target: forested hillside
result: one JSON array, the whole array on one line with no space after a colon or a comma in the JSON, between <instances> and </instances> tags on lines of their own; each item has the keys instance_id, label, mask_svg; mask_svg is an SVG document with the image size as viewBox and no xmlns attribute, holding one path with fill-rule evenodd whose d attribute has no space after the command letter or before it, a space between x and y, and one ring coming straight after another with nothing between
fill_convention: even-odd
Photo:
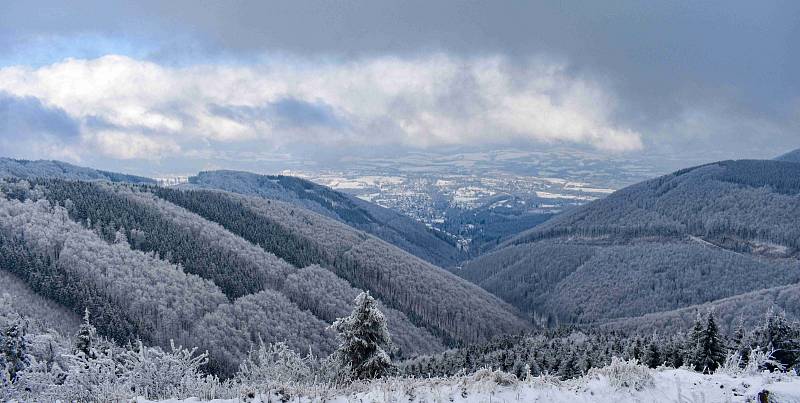
<instances>
[{"instance_id":1,"label":"forested hillside","mask_svg":"<svg viewBox=\"0 0 800 403\"><path fill-rule=\"evenodd\" d=\"M449 267L455 265L465 257L452 241L430 230L422 224L402 214L365 201L358 198L303 179L289 176L271 176L235 171L206 171L189 178L189 184L181 187L216 189L282 201L310 210L376 236L439 267Z\"/></svg>"},{"instance_id":2,"label":"forested hillside","mask_svg":"<svg viewBox=\"0 0 800 403\"><path fill-rule=\"evenodd\" d=\"M482 340L497 334L525 330L529 325L511 313L508 307L497 298L476 286L372 236L356 230L337 221L284 202L211 190L182 190L167 188L151 188L159 197L217 223L233 233L270 252L299 268L314 264L326 267L357 288L369 290L385 304L406 314L413 323L427 329L450 344Z\"/></svg>"},{"instance_id":3,"label":"forested hillside","mask_svg":"<svg viewBox=\"0 0 800 403\"><path fill-rule=\"evenodd\" d=\"M0 283L4 287L0 291L0 323L8 323L18 316L24 316L33 328L43 333L50 329L54 330L63 335L74 334L80 323L80 317L60 304L38 294L25 282L9 271L0 270Z\"/></svg>"},{"instance_id":4,"label":"forested hillside","mask_svg":"<svg viewBox=\"0 0 800 403\"><path fill-rule=\"evenodd\" d=\"M720 327L724 332L731 333L740 325L747 326L755 326L761 321L763 313L771 310L784 313L789 318L800 318L800 283L754 291L702 304L665 312L659 312L631 318L616 319L600 324L600 328L617 331L633 332L641 334L651 334L655 331L666 334L679 331L690 325L695 318L698 312L714 312L717 317Z\"/></svg>"},{"instance_id":5,"label":"forested hillside","mask_svg":"<svg viewBox=\"0 0 800 403\"><path fill-rule=\"evenodd\" d=\"M442 351L444 345L484 340L502 333L527 330L529 326L497 298L475 286L386 243L346 225L291 204L219 191L183 190L99 181L81 181L46 178L0 180L0 269L5 273L0 279L12 294L2 297L31 300L33 294L54 307L42 310L42 320L54 319L53 308L71 312L65 319L90 311L90 318L101 334L121 344L138 339L149 345L168 347L170 341L210 351L209 370L222 375L233 373L255 344L285 341L294 350L328 355L334 347L334 335L326 328L337 318L348 313L353 297L366 288L380 298L394 339L392 354L398 357ZM64 330L75 324L71 324L47 326ZM40 311L30 308L16 313Z\"/></svg>"},{"instance_id":6,"label":"forested hillside","mask_svg":"<svg viewBox=\"0 0 800 403\"><path fill-rule=\"evenodd\" d=\"M82 167L77 166L59 161L53 161L39 160L35 161L21 160L6 158L0 158L0 177L10 177L30 179L43 177L79 180L103 180L113 182L124 182L148 184L155 184L156 182L152 179L138 176L105 171Z\"/></svg>"},{"instance_id":7,"label":"forested hillside","mask_svg":"<svg viewBox=\"0 0 800 403\"><path fill-rule=\"evenodd\" d=\"M800 225L800 165L775 161L725 161L684 170L623 189L606 198L564 213L511 240L495 251L467 263L458 274L476 283L536 317L571 322L593 322L675 310L765 289L800 283Z\"/></svg>"},{"instance_id":8,"label":"forested hillside","mask_svg":"<svg viewBox=\"0 0 800 403\"><path fill-rule=\"evenodd\" d=\"M563 214L511 240L508 244L521 244L547 238L580 237L605 237L610 239L650 236L682 237L688 234L702 237L707 241L738 251L788 256L800 249L800 228L795 224L800 216L800 206L797 202L800 191L800 165L776 161L743 160L739 161L726 161L687 169L625 188L605 198Z\"/></svg>"},{"instance_id":9,"label":"forested hillside","mask_svg":"<svg viewBox=\"0 0 800 403\"><path fill-rule=\"evenodd\" d=\"M495 368L514 375L521 379L532 376L550 375L565 380L591 372L593 368L601 368L621 359L633 361L651 368L663 367L690 368L707 373L718 371L733 374L745 367L749 360L754 370L774 369L779 365L785 368L795 368L800 362L800 339L800 322L789 320L781 311L765 310L748 322L739 320L728 329L721 329L716 311L695 310L690 320L665 329L656 328L647 333L640 334L608 329L565 327L537 332L526 335L512 335L499 337L491 341L448 351L434 356L416 358L405 362L402 368L406 374L423 377L452 376L462 372L470 373L485 368ZM764 351L771 355L764 363ZM757 366L754 361L762 361Z\"/></svg>"}]
</instances>

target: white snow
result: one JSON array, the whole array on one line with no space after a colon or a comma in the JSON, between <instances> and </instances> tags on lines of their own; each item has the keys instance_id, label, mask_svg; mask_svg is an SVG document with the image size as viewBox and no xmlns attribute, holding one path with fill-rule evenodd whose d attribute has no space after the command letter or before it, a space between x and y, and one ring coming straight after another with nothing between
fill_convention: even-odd
<instances>
[{"instance_id":1,"label":"white snow","mask_svg":"<svg viewBox=\"0 0 800 403\"><path fill-rule=\"evenodd\" d=\"M597 199L597 197L580 195L561 194L539 191L535 191L536 195L540 198L551 199L568 199L575 200L592 201Z\"/></svg>"},{"instance_id":2,"label":"white snow","mask_svg":"<svg viewBox=\"0 0 800 403\"><path fill-rule=\"evenodd\" d=\"M705 375L683 369L646 370L652 374L652 384L647 374L647 385L640 390L623 386L614 387L613 374L600 370L578 379L562 382L553 377L533 377L525 381L517 381L512 375L484 370L467 377L437 378L416 380L400 379L377 380L367 384L356 384L343 391L308 390L296 394L285 389L279 392L249 398L212 401L218 403L285 401L294 402L313 402L322 401L334 403L357 402L533 402L585 402L608 403L631 402L757 402L759 393L765 390L769 391L770 401L787 402L800 402L800 377L775 373L734 376L723 374ZM197 398L167 402L198 402ZM143 399L137 399L141 403L150 402Z\"/></svg>"}]
</instances>

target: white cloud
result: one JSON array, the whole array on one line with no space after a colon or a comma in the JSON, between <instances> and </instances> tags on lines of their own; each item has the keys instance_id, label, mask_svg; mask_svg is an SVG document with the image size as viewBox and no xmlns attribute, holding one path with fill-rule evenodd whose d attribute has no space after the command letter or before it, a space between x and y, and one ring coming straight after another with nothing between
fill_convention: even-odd
<instances>
[{"instance_id":1,"label":"white cloud","mask_svg":"<svg viewBox=\"0 0 800 403\"><path fill-rule=\"evenodd\" d=\"M360 144L395 144L412 147L509 142L525 140L587 144L603 150L624 151L642 148L640 134L613 121L615 96L595 82L568 74L563 64L539 58L514 67L502 57L461 58L441 54L415 58L382 57L339 63L283 59L266 64L251 66L206 65L175 68L115 55L89 60L70 59L41 68L17 67L0 68L0 90L18 96L32 96L82 122L99 121L103 124L82 124L80 140L88 147L114 158L158 158L174 154L195 153L212 143L219 144L258 140L264 144L264 151L277 150L283 145L306 142L335 145ZM315 124L301 124L306 118Z\"/></svg>"},{"instance_id":2,"label":"white cloud","mask_svg":"<svg viewBox=\"0 0 800 403\"><path fill-rule=\"evenodd\" d=\"M181 149L180 146L170 139L164 139L130 132L109 130L101 130L88 133L86 136L86 141L103 154L114 158L123 159L158 159L164 156L180 153Z\"/></svg>"}]
</instances>

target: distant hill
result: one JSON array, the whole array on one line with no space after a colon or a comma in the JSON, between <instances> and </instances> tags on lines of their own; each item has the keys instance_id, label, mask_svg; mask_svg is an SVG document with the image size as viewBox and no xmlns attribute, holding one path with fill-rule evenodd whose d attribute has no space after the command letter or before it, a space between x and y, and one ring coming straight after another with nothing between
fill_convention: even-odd
<instances>
[{"instance_id":1,"label":"distant hill","mask_svg":"<svg viewBox=\"0 0 800 403\"><path fill-rule=\"evenodd\" d=\"M123 182L145 184L156 184L155 180L149 178L138 176L105 171L82 167L59 161L38 160L36 161L20 160L7 158L0 158L0 177L14 177L28 179L38 177L67 179L72 180L103 180L113 182Z\"/></svg>"},{"instance_id":2,"label":"distant hill","mask_svg":"<svg viewBox=\"0 0 800 403\"><path fill-rule=\"evenodd\" d=\"M720 162L687 169L625 188L605 198L564 213L508 241L495 251L467 263L458 273L532 315L559 321L592 322L664 312L732 297L751 292L800 282L800 175L800 164L772 161L745 160Z\"/></svg>"},{"instance_id":3,"label":"distant hill","mask_svg":"<svg viewBox=\"0 0 800 403\"><path fill-rule=\"evenodd\" d=\"M203 172L189 178L189 184L181 187L215 189L287 202L337 220L357 229L367 232L427 261L441 267L450 267L461 261L465 256L453 242L428 229L425 225L397 212L368 202L355 197L297 177L261 175L246 172L221 170Z\"/></svg>"},{"instance_id":4,"label":"distant hill","mask_svg":"<svg viewBox=\"0 0 800 403\"><path fill-rule=\"evenodd\" d=\"M775 160L789 162L793 162L800 163L800 149L796 149L798 150L795 150L775 158Z\"/></svg>"}]
</instances>

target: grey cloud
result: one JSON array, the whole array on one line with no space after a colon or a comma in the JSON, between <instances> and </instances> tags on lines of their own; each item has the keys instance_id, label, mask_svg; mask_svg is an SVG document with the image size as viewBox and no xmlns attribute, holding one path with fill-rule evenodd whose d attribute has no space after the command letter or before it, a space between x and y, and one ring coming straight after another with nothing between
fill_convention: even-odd
<instances>
[{"instance_id":1,"label":"grey cloud","mask_svg":"<svg viewBox=\"0 0 800 403\"><path fill-rule=\"evenodd\" d=\"M335 129L341 129L347 126L346 122L338 116L331 106L322 102L310 102L291 97L285 97L278 100L259 107L222 105L209 105L209 111L213 114L244 123L256 121L268 122L279 128L300 128L321 127Z\"/></svg>"},{"instance_id":2,"label":"grey cloud","mask_svg":"<svg viewBox=\"0 0 800 403\"><path fill-rule=\"evenodd\" d=\"M677 82L690 82L694 85L716 85L735 84L761 96L798 90L797 75L800 65L800 54L792 51L800 31L800 3L791 1L634 2L536 2L514 1L503 2L385 1L301 1L279 2L242 1L224 2L176 0L168 1L107 2L103 1L51 2L6 2L0 9L2 25L9 32L66 34L86 31L136 35L150 39L165 39L168 43L193 37L210 50L237 52L265 50L305 54L355 55L440 50L471 54L496 53L523 57L542 52L565 56L579 68L623 75L620 86L631 86L641 93L661 94Z\"/></svg>"},{"instance_id":3,"label":"grey cloud","mask_svg":"<svg viewBox=\"0 0 800 403\"><path fill-rule=\"evenodd\" d=\"M34 97L17 97L0 91L0 138L9 139L17 138L22 139L38 135L47 135L63 139L73 139L79 136L80 131L78 122L61 109L43 105L40 100Z\"/></svg>"},{"instance_id":4,"label":"grey cloud","mask_svg":"<svg viewBox=\"0 0 800 403\"><path fill-rule=\"evenodd\" d=\"M786 111L800 96L800 52L796 51L800 33L800 2L788 0L759 1L643 2L625 0L612 2L446 1L241 1L223 2L186 0L111 2L94 0L71 2L0 2L0 52L30 37L95 33L132 38L164 47L151 54L159 63L184 62L205 58L257 59L263 52L281 52L310 58L355 59L377 55L415 54L439 51L467 56L500 54L520 61L541 54L564 58L569 63L572 74L606 82L621 99L613 119L635 128L660 144L666 126L680 131L682 115L707 108L699 101L731 105L713 119L734 121L742 114L752 121L769 122L771 147L795 147L799 141L797 118ZM744 133L749 128L712 124L692 129L704 133L698 143L686 140L686 144L736 143L757 134ZM314 121L314 112L304 106L287 104L285 113L297 121ZM455 89L452 109L462 108ZM316 117L324 123L325 112Z\"/></svg>"},{"instance_id":5,"label":"grey cloud","mask_svg":"<svg viewBox=\"0 0 800 403\"><path fill-rule=\"evenodd\" d=\"M337 117L333 109L329 105L322 103L312 103L289 97L273 102L269 107L283 124L292 127L311 127L313 126L335 128L341 128L345 126L343 121Z\"/></svg>"}]
</instances>

